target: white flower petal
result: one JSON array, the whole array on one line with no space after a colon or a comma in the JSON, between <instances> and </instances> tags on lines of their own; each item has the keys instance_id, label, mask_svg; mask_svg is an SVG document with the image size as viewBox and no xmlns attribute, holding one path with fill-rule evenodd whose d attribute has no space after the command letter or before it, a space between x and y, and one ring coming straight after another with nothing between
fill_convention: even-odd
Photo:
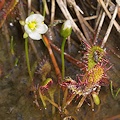
<instances>
[{"instance_id":1,"label":"white flower petal","mask_svg":"<svg viewBox=\"0 0 120 120\"><path fill-rule=\"evenodd\" d=\"M42 15L38 14L37 14L36 18L36 22L40 23L44 21L44 17Z\"/></svg>"},{"instance_id":2,"label":"white flower petal","mask_svg":"<svg viewBox=\"0 0 120 120\"><path fill-rule=\"evenodd\" d=\"M29 17L27 17L25 22L28 23L32 21L40 22L40 24L43 20L44 22L44 17L42 15L38 14L34 14L30 15Z\"/></svg>"},{"instance_id":3,"label":"white flower petal","mask_svg":"<svg viewBox=\"0 0 120 120\"><path fill-rule=\"evenodd\" d=\"M49 27L45 24L39 24L36 28L36 30L35 31L41 34L43 34L47 32L48 28Z\"/></svg>"},{"instance_id":4,"label":"white flower petal","mask_svg":"<svg viewBox=\"0 0 120 120\"><path fill-rule=\"evenodd\" d=\"M66 20L64 23L64 28L63 29L71 28L72 26L71 25L71 21L70 20Z\"/></svg>"},{"instance_id":5,"label":"white flower petal","mask_svg":"<svg viewBox=\"0 0 120 120\"><path fill-rule=\"evenodd\" d=\"M31 34L30 32L29 37L34 40L38 40L42 39L41 34L34 32L32 33Z\"/></svg>"},{"instance_id":6,"label":"white flower petal","mask_svg":"<svg viewBox=\"0 0 120 120\"><path fill-rule=\"evenodd\" d=\"M28 32L28 34L32 33L32 30L28 27L27 23L24 27L24 28L27 34Z\"/></svg>"}]
</instances>

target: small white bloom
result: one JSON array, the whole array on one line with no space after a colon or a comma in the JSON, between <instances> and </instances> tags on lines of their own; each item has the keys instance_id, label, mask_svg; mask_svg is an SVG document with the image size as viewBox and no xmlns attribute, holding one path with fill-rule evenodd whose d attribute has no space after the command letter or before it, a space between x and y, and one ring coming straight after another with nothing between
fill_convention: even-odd
<instances>
[{"instance_id":1,"label":"small white bloom","mask_svg":"<svg viewBox=\"0 0 120 120\"><path fill-rule=\"evenodd\" d=\"M70 20L66 20L64 23L64 25L63 29L65 29L69 28L69 30L72 26L71 25L71 21Z\"/></svg>"},{"instance_id":2,"label":"small white bloom","mask_svg":"<svg viewBox=\"0 0 120 120\"><path fill-rule=\"evenodd\" d=\"M48 29L47 25L45 24L44 24L43 20L44 22L44 17L42 15L38 14L34 14L30 15L30 16L26 18L24 27L25 31L28 35L29 37L35 40L40 40L42 38L41 35L42 34L46 33Z\"/></svg>"}]
</instances>

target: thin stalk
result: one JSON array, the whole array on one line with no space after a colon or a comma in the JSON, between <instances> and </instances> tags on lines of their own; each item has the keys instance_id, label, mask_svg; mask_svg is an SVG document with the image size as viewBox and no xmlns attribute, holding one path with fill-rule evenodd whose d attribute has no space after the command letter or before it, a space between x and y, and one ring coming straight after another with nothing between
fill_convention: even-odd
<instances>
[{"instance_id":1,"label":"thin stalk","mask_svg":"<svg viewBox=\"0 0 120 120\"><path fill-rule=\"evenodd\" d=\"M64 79L65 75L65 66L64 53L64 49L66 41L66 38L63 38L61 49L61 55L62 67L62 79Z\"/></svg>"},{"instance_id":2,"label":"thin stalk","mask_svg":"<svg viewBox=\"0 0 120 120\"><path fill-rule=\"evenodd\" d=\"M16 58L15 61L14 66L17 66L19 61L19 58Z\"/></svg>"},{"instance_id":3,"label":"thin stalk","mask_svg":"<svg viewBox=\"0 0 120 120\"><path fill-rule=\"evenodd\" d=\"M43 16L45 17L46 10L45 7L45 0L43 0Z\"/></svg>"},{"instance_id":4,"label":"thin stalk","mask_svg":"<svg viewBox=\"0 0 120 120\"><path fill-rule=\"evenodd\" d=\"M116 97L117 97L120 91L120 88L119 88L116 93L115 96Z\"/></svg>"},{"instance_id":5,"label":"thin stalk","mask_svg":"<svg viewBox=\"0 0 120 120\"><path fill-rule=\"evenodd\" d=\"M54 102L47 97L45 95L44 98L48 101L54 106L60 110L60 107Z\"/></svg>"},{"instance_id":6,"label":"thin stalk","mask_svg":"<svg viewBox=\"0 0 120 120\"><path fill-rule=\"evenodd\" d=\"M81 68L85 67L85 64L78 60L74 58L68 54L64 52L64 55L67 60L73 64L80 68L83 67ZM59 54L61 54L61 50L54 44L51 42L50 43L51 47L56 50Z\"/></svg>"},{"instance_id":7,"label":"thin stalk","mask_svg":"<svg viewBox=\"0 0 120 120\"><path fill-rule=\"evenodd\" d=\"M56 60L51 47L50 44L49 40L44 34L43 37L43 41L45 44L49 52L49 54L50 56L55 69L56 75L58 78L58 82L61 82L61 73ZM60 88L58 88L58 105L60 105Z\"/></svg>"},{"instance_id":8,"label":"thin stalk","mask_svg":"<svg viewBox=\"0 0 120 120\"><path fill-rule=\"evenodd\" d=\"M112 80L110 83L110 87L111 93L114 99L117 97L120 91L120 87L117 91L115 95L113 89Z\"/></svg>"},{"instance_id":9,"label":"thin stalk","mask_svg":"<svg viewBox=\"0 0 120 120\"><path fill-rule=\"evenodd\" d=\"M83 96L78 104L76 108L78 110L82 105L86 98L86 96Z\"/></svg>"},{"instance_id":10,"label":"thin stalk","mask_svg":"<svg viewBox=\"0 0 120 120\"><path fill-rule=\"evenodd\" d=\"M49 93L51 100L51 101L55 102L54 99L54 93L49 92ZM55 112L55 107L56 106L52 105L52 113L54 116Z\"/></svg>"},{"instance_id":11,"label":"thin stalk","mask_svg":"<svg viewBox=\"0 0 120 120\"><path fill-rule=\"evenodd\" d=\"M110 87L111 93L113 97L114 99L115 97L114 93L113 90L112 80L110 83Z\"/></svg>"},{"instance_id":12,"label":"thin stalk","mask_svg":"<svg viewBox=\"0 0 120 120\"><path fill-rule=\"evenodd\" d=\"M46 104L44 98L44 96L42 94L40 88L39 90L39 95L43 104L43 105L46 110Z\"/></svg>"},{"instance_id":13,"label":"thin stalk","mask_svg":"<svg viewBox=\"0 0 120 120\"><path fill-rule=\"evenodd\" d=\"M28 0L28 15L30 15L31 11L31 0Z\"/></svg>"},{"instance_id":14,"label":"thin stalk","mask_svg":"<svg viewBox=\"0 0 120 120\"><path fill-rule=\"evenodd\" d=\"M52 0L51 3L51 24L53 24L55 15L55 0Z\"/></svg>"},{"instance_id":15,"label":"thin stalk","mask_svg":"<svg viewBox=\"0 0 120 120\"><path fill-rule=\"evenodd\" d=\"M11 36L10 47L11 54L14 56L15 55L14 51L14 47L13 36Z\"/></svg>"},{"instance_id":16,"label":"thin stalk","mask_svg":"<svg viewBox=\"0 0 120 120\"><path fill-rule=\"evenodd\" d=\"M63 105L64 107L67 99L68 92L68 88L66 88L64 92L64 95L62 105L62 107L63 109Z\"/></svg>"},{"instance_id":17,"label":"thin stalk","mask_svg":"<svg viewBox=\"0 0 120 120\"><path fill-rule=\"evenodd\" d=\"M61 73L56 60L51 47L49 41L49 40L44 34L43 36L43 41L45 44L49 52L49 54L50 56L55 69L55 71L59 81L61 80Z\"/></svg>"},{"instance_id":18,"label":"thin stalk","mask_svg":"<svg viewBox=\"0 0 120 120\"><path fill-rule=\"evenodd\" d=\"M28 38L26 38L25 41L25 52L27 65L28 71L30 77L31 83L33 80L32 75L30 67L29 55L28 50Z\"/></svg>"},{"instance_id":19,"label":"thin stalk","mask_svg":"<svg viewBox=\"0 0 120 120\"><path fill-rule=\"evenodd\" d=\"M45 18L46 14L49 15L49 11L46 0L43 0L43 15Z\"/></svg>"},{"instance_id":20,"label":"thin stalk","mask_svg":"<svg viewBox=\"0 0 120 120\"><path fill-rule=\"evenodd\" d=\"M71 102L74 98L75 98L76 94L72 94L74 95L70 95L72 96L68 99L63 107L63 110L65 110L65 109Z\"/></svg>"}]
</instances>

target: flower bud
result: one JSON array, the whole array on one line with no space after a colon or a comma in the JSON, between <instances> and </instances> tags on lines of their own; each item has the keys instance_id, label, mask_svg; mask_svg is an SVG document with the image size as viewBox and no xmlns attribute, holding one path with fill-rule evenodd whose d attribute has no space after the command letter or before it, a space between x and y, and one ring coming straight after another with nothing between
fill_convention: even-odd
<instances>
[{"instance_id":1,"label":"flower bud","mask_svg":"<svg viewBox=\"0 0 120 120\"><path fill-rule=\"evenodd\" d=\"M92 96L95 104L98 105L100 104L100 100L97 94L95 93L96 92L92 93Z\"/></svg>"},{"instance_id":2,"label":"flower bud","mask_svg":"<svg viewBox=\"0 0 120 120\"><path fill-rule=\"evenodd\" d=\"M67 20L63 23L60 33L62 37L66 38L71 35L72 30L71 21L69 20Z\"/></svg>"}]
</instances>

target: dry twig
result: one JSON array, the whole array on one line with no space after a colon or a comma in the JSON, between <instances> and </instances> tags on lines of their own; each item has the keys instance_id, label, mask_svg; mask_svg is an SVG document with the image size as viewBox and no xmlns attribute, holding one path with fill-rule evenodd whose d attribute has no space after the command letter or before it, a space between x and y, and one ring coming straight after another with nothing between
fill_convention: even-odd
<instances>
[{"instance_id":1,"label":"dry twig","mask_svg":"<svg viewBox=\"0 0 120 120\"><path fill-rule=\"evenodd\" d=\"M51 24L53 24L55 15L55 0L52 0L51 3L51 7L52 5L51 10Z\"/></svg>"},{"instance_id":2,"label":"dry twig","mask_svg":"<svg viewBox=\"0 0 120 120\"><path fill-rule=\"evenodd\" d=\"M107 9L103 0L98 0L98 1L102 6L109 18L111 19L112 17L110 13ZM114 25L116 28L119 33L120 31L120 26L119 25L116 21L115 19L114 21Z\"/></svg>"},{"instance_id":3,"label":"dry twig","mask_svg":"<svg viewBox=\"0 0 120 120\"><path fill-rule=\"evenodd\" d=\"M104 11L103 13L100 20L99 25L97 29L97 32L94 40L94 44L96 44L98 37L102 27L105 17L105 16L106 15ZM109 1L110 0L107 0L106 5L106 9L108 7Z\"/></svg>"},{"instance_id":4,"label":"dry twig","mask_svg":"<svg viewBox=\"0 0 120 120\"><path fill-rule=\"evenodd\" d=\"M68 3L73 5L74 9L80 24L81 24L81 26L86 37L90 44L91 41L89 41L93 38L91 38L89 30L93 33L94 33L94 31L84 18L80 13L78 8L80 8L75 4L77 3L73 0L68 0Z\"/></svg>"},{"instance_id":5,"label":"dry twig","mask_svg":"<svg viewBox=\"0 0 120 120\"><path fill-rule=\"evenodd\" d=\"M56 0L56 1L60 8L66 19L69 19L71 21L72 27L73 29L80 41L82 41L86 44L90 45L90 44L86 39L85 37L76 24L70 14L67 8L63 2L62 0Z\"/></svg>"},{"instance_id":6,"label":"dry twig","mask_svg":"<svg viewBox=\"0 0 120 120\"><path fill-rule=\"evenodd\" d=\"M116 9L115 7L114 13L110 22L109 26L107 30L104 38L102 42L101 47L102 49L104 47L106 42L107 42L109 35L113 26L113 24L115 20L118 10L118 5L116 5Z\"/></svg>"}]
</instances>

